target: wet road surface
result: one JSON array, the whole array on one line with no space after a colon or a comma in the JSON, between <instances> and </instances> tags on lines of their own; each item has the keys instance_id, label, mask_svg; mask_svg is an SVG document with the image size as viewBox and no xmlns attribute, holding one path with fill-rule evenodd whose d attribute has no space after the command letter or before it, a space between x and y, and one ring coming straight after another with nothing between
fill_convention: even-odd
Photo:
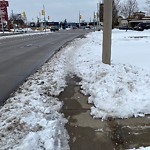
<instances>
[{"instance_id":1,"label":"wet road surface","mask_svg":"<svg viewBox=\"0 0 150 150\"><path fill-rule=\"evenodd\" d=\"M19 85L23 83L28 76L33 73L45 62L50 58L67 42L73 40L73 39L86 33L88 31L84 30L71 30L67 31L60 31L55 33L36 35L31 35L20 37L1 39L0 40L0 106L4 104L5 101L10 95Z\"/></svg>"}]
</instances>

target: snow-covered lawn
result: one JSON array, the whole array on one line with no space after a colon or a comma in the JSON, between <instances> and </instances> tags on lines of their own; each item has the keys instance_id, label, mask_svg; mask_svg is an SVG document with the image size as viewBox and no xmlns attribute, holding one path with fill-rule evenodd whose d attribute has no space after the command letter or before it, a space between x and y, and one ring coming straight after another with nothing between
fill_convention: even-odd
<instances>
[{"instance_id":1,"label":"snow-covered lawn","mask_svg":"<svg viewBox=\"0 0 150 150\"><path fill-rule=\"evenodd\" d=\"M102 55L102 32L97 32L89 33L86 38L74 40L71 44L64 48L59 52L47 63L38 71L27 80L7 102L6 105L1 108L0 113L0 150L8 149L19 150L40 150L45 148L47 150L65 150L69 149L68 142L68 136L64 126L67 121L60 112L59 112L63 103L57 99L57 97L66 85L65 78L66 74L75 74L82 79L81 84L84 94L90 95L88 101L94 105L91 109L91 114L94 118L107 119L107 117L127 118L134 116L143 116L146 114L150 114L150 91L149 93L150 85L150 61L149 57L150 51L149 49L150 45L150 31L139 32L133 31L124 32L126 31L113 30L112 39L112 66L106 65L101 62Z\"/></svg>"}]
</instances>

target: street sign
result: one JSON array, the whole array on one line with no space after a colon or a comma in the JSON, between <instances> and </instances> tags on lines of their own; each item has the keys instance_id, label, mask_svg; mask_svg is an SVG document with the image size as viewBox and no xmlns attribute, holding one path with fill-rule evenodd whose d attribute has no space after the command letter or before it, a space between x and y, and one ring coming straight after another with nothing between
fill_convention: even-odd
<instances>
[{"instance_id":1,"label":"street sign","mask_svg":"<svg viewBox=\"0 0 150 150\"><path fill-rule=\"evenodd\" d=\"M0 15L4 15L5 14L3 10L0 9Z\"/></svg>"},{"instance_id":2,"label":"street sign","mask_svg":"<svg viewBox=\"0 0 150 150\"><path fill-rule=\"evenodd\" d=\"M4 19L5 15L4 11L0 9L0 20L1 24L4 20L3 17Z\"/></svg>"},{"instance_id":3,"label":"street sign","mask_svg":"<svg viewBox=\"0 0 150 150\"><path fill-rule=\"evenodd\" d=\"M8 21L8 15L7 8L9 5L8 1L2 0L0 0L0 9L1 21L4 20L4 21Z\"/></svg>"},{"instance_id":4,"label":"street sign","mask_svg":"<svg viewBox=\"0 0 150 150\"><path fill-rule=\"evenodd\" d=\"M0 7L8 7L9 5L8 1L1 0L0 3Z\"/></svg>"}]
</instances>

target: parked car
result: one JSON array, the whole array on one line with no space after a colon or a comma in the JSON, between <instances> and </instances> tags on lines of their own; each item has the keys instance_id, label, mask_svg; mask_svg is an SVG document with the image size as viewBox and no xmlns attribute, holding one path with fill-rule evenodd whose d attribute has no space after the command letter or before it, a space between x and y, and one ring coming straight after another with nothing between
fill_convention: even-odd
<instances>
[{"instance_id":1,"label":"parked car","mask_svg":"<svg viewBox=\"0 0 150 150\"><path fill-rule=\"evenodd\" d=\"M146 23L139 23L135 28L134 26L134 30L141 31L143 31L145 29L150 29L150 21L149 23L145 22Z\"/></svg>"},{"instance_id":2,"label":"parked car","mask_svg":"<svg viewBox=\"0 0 150 150\"><path fill-rule=\"evenodd\" d=\"M91 29L91 26L88 25L84 28L87 29Z\"/></svg>"},{"instance_id":3,"label":"parked car","mask_svg":"<svg viewBox=\"0 0 150 150\"><path fill-rule=\"evenodd\" d=\"M59 31L59 27L56 26L52 26L50 29L51 32Z\"/></svg>"},{"instance_id":4,"label":"parked car","mask_svg":"<svg viewBox=\"0 0 150 150\"><path fill-rule=\"evenodd\" d=\"M122 30L133 30L133 28L128 26L121 26L117 29Z\"/></svg>"},{"instance_id":5,"label":"parked car","mask_svg":"<svg viewBox=\"0 0 150 150\"><path fill-rule=\"evenodd\" d=\"M72 26L72 29L78 29L78 27L76 26Z\"/></svg>"},{"instance_id":6,"label":"parked car","mask_svg":"<svg viewBox=\"0 0 150 150\"><path fill-rule=\"evenodd\" d=\"M27 31L25 29L21 28L17 28L16 27L15 32L26 33Z\"/></svg>"}]
</instances>

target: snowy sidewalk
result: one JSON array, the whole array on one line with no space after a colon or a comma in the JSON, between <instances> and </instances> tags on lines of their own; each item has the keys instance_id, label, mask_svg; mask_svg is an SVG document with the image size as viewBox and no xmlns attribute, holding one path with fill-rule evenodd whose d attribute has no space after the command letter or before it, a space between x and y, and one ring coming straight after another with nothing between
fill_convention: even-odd
<instances>
[{"instance_id":1,"label":"snowy sidewalk","mask_svg":"<svg viewBox=\"0 0 150 150\"><path fill-rule=\"evenodd\" d=\"M116 150L123 150L135 147L140 147L140 145L145 145L145 146L149 144L149 140L150 130L148 127L149 125L149 121L148 116L141 118L119 119L108 118L108 120L106 121L102 121L98 119L93 119L91 115L90 114L90 109L92 105L88 104L88 96L83 95L80 91L80 87L81 88L78 84L78 83L80 79L74 76L75 77L69 77L67 78L68 84L64 91L60 94L59 99L64 101L64 106L63 104L62 112L66 115L64 116L68 119L68 123L66 124L66 128L68 132L70 137L69 141L69 145L71 150L111 150L115 149Z\"/></svg>"},{"instance_id":2,"label":"snowy sidewalk","mask_svg":"<svg viewBox=\"0 0 150 150\"><path fill-rule=\"evenodd\" d=\"M104 146L110 146L118 148L139 148L145 150L150 150L150 116L147 114L150 114L150 66L149 68L150 61L149 57L150 53L149 49L150 45L150 32L148 31L139 32L131 31L125 32L117 30L113 30L112 45L112 66L102 64L101 57L102 52L101 48L102 42L102 32L89 33L85 38L75 40L65 47L59 52L37 72L29 78L7 102L5 106L1 108L0 115L0 150L10 149L15 150L68 150L70 144L71 150L73 146L85 146L91 143L91 138L88 140L91 135L93 140L96 135L96 140L100 137L100 143ZM78 86L68 88L66 82L66 76L71 74L78 76L81 81ZM58 98L58 97L62 91L60 98L68 102L64 106L64 113L67 112L65 120L64 115L60 113L63 103ZM78 139L85 139L85 135L86 137L85 143L79 142L77 145ZM65 124L69 132L69 135L67 134ZM78 100L73 102L69 100L77 99ZM65 94L67 87L69 91ZM140 67L145 67L145 69L141 69ZM81 85L81 91L79 92L80 87ZM139 147L148 147L146 148L141 148ZM67 125L67 119L69 120Z\"/></svg>"}]
</instances>

